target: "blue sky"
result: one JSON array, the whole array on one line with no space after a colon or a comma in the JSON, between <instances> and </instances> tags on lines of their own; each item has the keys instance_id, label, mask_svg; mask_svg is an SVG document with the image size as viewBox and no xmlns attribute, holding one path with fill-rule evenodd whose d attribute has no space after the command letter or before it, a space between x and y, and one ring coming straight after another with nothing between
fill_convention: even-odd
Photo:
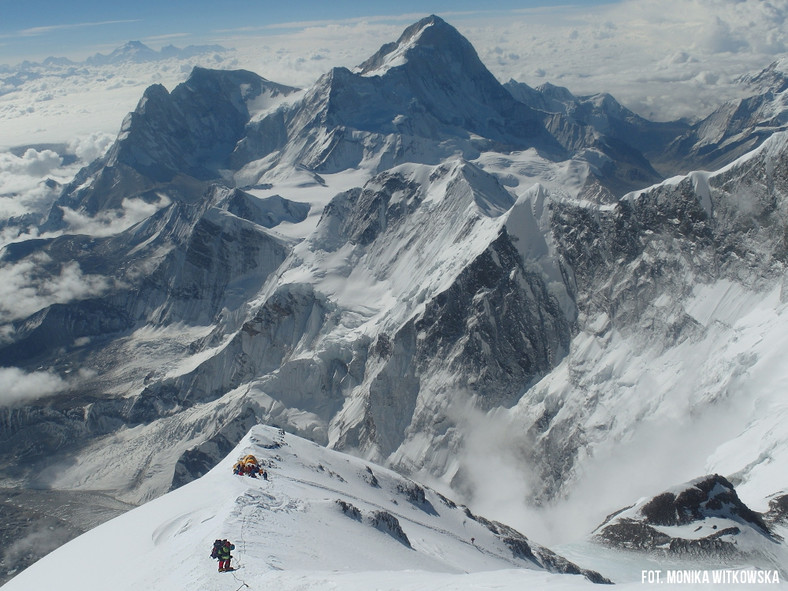
<instances>
[{"instance_id":1,"label":"blue sky","mask_svg":"<svg viewBox=\"0 0 788 591\"><path fill-rule=\"evenodd\" d=\"M409 0L391 1L311 0L295 2L274 2L267 0L227 0L220 2L201 0L138 0L122 2L83 0L68 2L61 0L0 0L0 63L14 63L24 59L39 59L51 55L81 58L99 51L107 51L129 40L143 40L155 47L171 42L178 46L211 42L212 38L236 29L273 27L287 23L404 15L451 14L479 10L479 0ZM499 0L493 4L481 4L486 12L498 12L543 6L554 7L561 4L592 5L611 3L612 0Z\"/></svg>"},{"instance_id":2,"label":"blue sky","mask_svg":"<svg viewBox=\"0 0 788 591\"><path fill-rule=\"evenodd\" d=\"M385 43L396 40L406 26L431 13L439 14L469 39L485 64L501 82L511 78L535 86L548 82L566 87L578 95L607 91L628 107L645 116L662 121L705 114L721 102L741 95L738 76L759 71L778 58L788 59L788 0L499 0L491 5L475 0L401 0L397 2L333 0L282 2L266 0L227 0L219 3L202 0L127 0L117 3L106 1L0 0L0 103L5 95L7 105L0 104L0 120L29 112L54 114L67 107L62 81L54 79L38 82L41 104L31 105L19 94L3 94L3 63L12 66L5 75L6 87L16 84L13 65L25 59L41 61L48 56L64 56L78 62L98 52L107 54L130 40L140 40L156 50L165 45L218 44L233 51L205 54L186 63L164 62L132 71L128 68L107 74L108 85L129 87L130 111L144 86L158 81L170 87L182 81L193 66L248 69L280 83L306 88L333 66L355 67ZM29 127L16 118L19 133L29 133ZM99 101L94 92L87 99Z\"/></svg>"}]
</instances>

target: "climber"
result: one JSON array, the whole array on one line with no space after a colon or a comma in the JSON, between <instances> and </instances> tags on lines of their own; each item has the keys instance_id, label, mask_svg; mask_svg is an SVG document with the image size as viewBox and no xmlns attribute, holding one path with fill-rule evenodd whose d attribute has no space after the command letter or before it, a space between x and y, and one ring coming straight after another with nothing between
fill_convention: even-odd
<instances>
[{"instance_id":1,"label":"climber","mask_svg":"<svg viewBox=\"0 0 788 591\"><path fill-rule=\"evenodd\" d=\"M213 544L212 553L211 551L210 557L213 559L218 559L218 553L220 548L223 544L223 540L219 539L216 539Z\"/></svg>"},{"instance_id":2,"label":"climber","mask_svg":"<svg viewBox=\"0 0 788 591\"><path fill-rule=\"evenodd\" d=\"M260 470L259 466L255 463L250 462L245 465L245 472L249 477L257 478L257 474L259 474Z\"/></svg>"},{"instance_id":3,"label":"climber","mask_svg":"<svg viewBox=\"0 0 788 591\"><path fill-rule=\"evenodd\" d=\"M256 478L261 471L259 464L255 456L251 454L248 454L237 461L233 467L233 473L237 475L247 475Z\"/></svg>"},{"instance_id":4,"label":"climber","mask_svg":"<svg viewBox=\"0 0 788 591\"><path fill-rule=\"evenodd\" d=\"M235 549L235 546L226 539L221 540L217 540L214 542L214 546L211 557L219 560L218 572L224 572L234 570L230 565L231 557L232 559L231 551Z\"/></svg>"}]
</instances>

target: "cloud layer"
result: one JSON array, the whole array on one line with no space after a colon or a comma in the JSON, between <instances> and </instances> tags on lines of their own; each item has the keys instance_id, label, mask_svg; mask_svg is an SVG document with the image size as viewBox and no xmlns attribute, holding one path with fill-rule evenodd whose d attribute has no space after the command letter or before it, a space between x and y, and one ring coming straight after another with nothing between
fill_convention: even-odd
<instances>
[{"instance_id":1,"label":"cloud layer","mask_svg":"<svg viewBox=\"0 0 788 591\"><path fill-rule=\"evenodd\" d=\"M47 371L40 371L29 373L14 367L2 367L0 371L0 407L17 405L54 394L66 388L68 383L55 374Z\"/></svg>"},{"instance_id":2,"label":"cloud layer","mask_svg":"<svg viewBox=\"0 0 788 591\"><path fill-rule=\"evenodd\" d=\"M480 49L480 56L501 79L510 77L534 85L549 82L567 87L576 94L608 92L641 114L663 120L704 115L725 100L739 95L742 90L735 85L735 79L745 73L762 69L788 50L788 35L785 25L788 14L788 2L784 0L630 0L594 7L577 7L525 12L505 23L495 19L470 25L464 32Z\"/></svg>"},{"instance_id":3,"label":"cloud layer","mask_svg":"<svg viewBox=\"0 0 788 591\"><path fill-rule=\"evenodd\" d=\"M701 117L727 99L739 96L743 92L735 83L737 76L761 69L788 51L788 0L628 0L597 6L554 6L503 13L492 11L440 15L453 25L473 43L485 64L502 82L512 78L536 86L546 81L567 87L576 94L609 93L640 114L661 120ZM279 27L261 31L226 32L221 43L238 48L236 63L269 78L303 87L334 65L353 67L377 50L384 41L397 39L403 27L424 15L404 15L395 19L373 19L328 23L293 23L285 34Z\"/></svg>"},{"instance_id":4,"label":"cloud layer","mask_svg":"<svg viewBox=\"0 0 788 591\"><path fill-rule=\"evenodd\" d=\"M0 318L4 324L24 318L52 304L63 303L92 296L97 296L112 286L110 279L103 276L83 274L79 264L73 261L61 265L58 273L53 275L43 270L51 262L45 253L29 257L14 265L5 265L0 268Z\"/></svg>"},{"instance_id":5,"label":"cloud layer","mask_svg":"<svg viewBox=\"0 0 788 591\"><path fill-rule=\"evenodd\" d=\"M512 78L535 86L545 82L566 86L576 94L608 92L641 115L662 120L703 116L723 101L743 93L734 81L742 74L760 70L788 51L788 0L625 0L601 5L548 6L535 9L440 14L471 40L485 63L502 82ZM249 24L235 30L218 30L206 37L189 37L182 30L150 38L150 44L176 36L193 43L217 43L237 50L220 55L207 54L186 60L168 60L147 64L125 64L109 67L48 64L38 68L31 66L20 76L15 68L0 68L0 143L6 147L41 142L64 142L93 133L116 134L124 115L134 108L146 86L160 82L170 89L187 77L193 66L249 69L277 82L304 87L335 66L353 67L366 59L385 42L395 40L407 25L426 15L406 14L398 16L358 18L342 21L314 21L271 26Z\"/></svg>"}]
</instances>

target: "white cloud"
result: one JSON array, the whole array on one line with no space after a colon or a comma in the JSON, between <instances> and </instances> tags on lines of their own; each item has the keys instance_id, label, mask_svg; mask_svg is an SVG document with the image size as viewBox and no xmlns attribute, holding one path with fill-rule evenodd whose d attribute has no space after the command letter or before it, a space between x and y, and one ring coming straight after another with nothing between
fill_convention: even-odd
<instances>
[{"instance_id":1,"label":"white cloud","mask_svg":"<svg viewBox=\"0 0 788 591\"><path fill-rule=\"evenodd\" d=\"M95 22L89 22L62 24L56 25L34 27L17 31L14 35L4 35L4 37L24 37L46 35L58 31L72 29L85 28L110 25L140 22L140 19L133 19L129 20L115 20Z\"/></svg>"},{"instance_id":2,"label":"white cloud","mask_svg":"<svg viewBox=\"0 0 788 591\"><path fill-rule=\"evenodd\" d=\"M0 174L0 183L5 183L5 186L20 192L4 195L0 193L0 220L6 220L13 217L36 212L41 213L50 207L58 195L58 191L49 187L36 178L32 187L29 179L14 178ZM0 247L7 242L0 240Z\"/></svg>"},{"instance_id":3,"label":"white cloud","mask_svg":"<svg viewBox=\"0 0 788 591\"><path fill-rule=\"evenodd\" d=\"M104 211L93 217L88 216L80 212L67 208L63 208L63 218L68 226L66 233L83 234L100 237L114 235L149 217L162 208L170 205L171 201L166 195L161 194L157 203L149 203L141 199L123 198L121 209Z\"/></svg>"},{"instance_id":4,"label":"white cloud","mask_svg":"<svg viewBox=\"0 0 788 591\"><path fill-rule=\"evenodd\" d=\"M67 382L52 372L46 371L40 371L29 373L15 367L1 367L0 372L0 406L13 406L49 396L63 390L67 387Z\"/></svg>"},{"instance_id":5,"label":"white cloud","mask_svg":"<svg viewBox=\"0 0 788 591\"><path fill-rule=\"evenodd\" d=\"M83 164L87 164L104 155L114 140L114 136L108 133L100 132L95 132L88 135L75 138L70 140L68 144L69 151L75 155Z\"/></svg>"},{"instance_id":6,"label":"white cloud","mask_svg":"<svg viewBox=\"0 0 788 591\"><path fill-rule=\"evenodd\" d=\"M180 39L191 36L191 33L181 32L179 33L173 33L150 36L144 38L144 43L153 43L165 41L166 42L175 39Z\"/></svg>"},{"instance_id":7,"label":"white cloud","mask_svg":"<svg viewBox=\"0 0 788 591\"><path fill-rule=\"evenodd\" d=\"M39 254L27 258L15 264L7 264L0 267L0 317L5 323L24 318L52 304L67 302L101 294L113 285L110 279L97 275L85 275L77 262L73 261L62 264L55 274L43 270L53 262L46 254Z\"/></svg>"},{"instance_id":8,"label":"white cloud","mask_svg":"<svg viewBox=\"0 0 788 591\"><path fill-rule=\"evenodd\" d=\"M59 185L49 185L43 182L48 177L64 183L71 178L76 171L76 166L62 167L62 159L55 151L27 149L21 157L8 152L0 152L0 221L30 213L42 214L50 208L59 194ZM5 228L0 233L0 247L17 237L19 229Z\"/></svg>"},{"instance_id":9,"label":"white cloud","mask_svg":"<svg viewBox=\"0 0 788 591\"><path fill-rule=\"evenodd\" d=\"M62 159L56 152L49 150L38 151L34 149L30 148L24 152L23 156L19 157L9 152L4 153L0 153L0 194L11 192L7 188L5 175L41 177L47 175L53 170L58 168L62 163Z\"/></svg>"},{"instance_id":10,"label":"white cloud","mask_svg":"<svg viewBox=\"0 0 788 591\"><path fill-rule=\"evenodd\" d=\"M473 43L485 63L500 80L514 79L534 85L549 82L565 86L578 95L607 91L642 115L662 119L705 115L722 101L740 96L741 90L732 82L741 74L760 70L788 49L788 0L626 0L597 6L553 6L515 11L483 11L441 14ZM423 15L407 14L395 16L307 22L214 32L212 37L192 41L234 47L237 51L217 56L108 67L90 66L67 72L53 65L39 77L0 97L0 141L10 146L28 142L51 142L96 132L114 135L126 113L132 110L147 85L160 82L171 89L186 78L194 65L249 69L269 79L299 87L308 86L333 66L355 67L385 43L396 39L405 27ZM707 71L719 77L712 85L697 75Z\"/></svg>"},{"instance_id":11,"label":"white cloud","mask_svg":"<svg viewBox=\"0 0 788 591\"><path fill-rule=\"evenodd\" d=\"M69 141L66 153L77 155L77 162L64 166L62 156L50 149L38 150L29 147L20 157L10 152L0 152L0 221L30 213L43 216L48 212L61 192L62 185L68 183L82 166L104 154L112 142L113 137L105 133L98 132L87 135L77 136ZM0 230L0 248L9 242L18 240L20 235L26 235L35 229L10 227ZM46 183L47 179L55 182Z\"/></svg>"}]
</instances>

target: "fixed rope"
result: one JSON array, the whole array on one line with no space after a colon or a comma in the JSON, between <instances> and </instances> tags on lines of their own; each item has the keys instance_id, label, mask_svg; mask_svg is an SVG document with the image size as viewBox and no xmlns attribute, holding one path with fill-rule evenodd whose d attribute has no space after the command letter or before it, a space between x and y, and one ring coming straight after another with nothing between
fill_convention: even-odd
<instances>
[{"instance_id":1,"label":"fixed rope","mask_svg":"<svg viewBox=\"0 0 788 591\"><path fill-rule=\"evenodd\" d=\"M239 545L241 549L241 552L244 556L246 553L246 544L244 532L246 528L247 514L244 510L240 531L239 533L240 541ZM231 571L233 578L241 585L234 591L239 591L245 587L251 589L250 585L236 575L235 571ZM243 565L236 559L236 563L238 564L238 568Z\"/></svg>"},{"instance_id":2,"label":"fixed rope","mask_svg":"<svg viewBox=\"0 0 788 591\"><path fill-rule=\"evenodd\" d=\"M231 572L237 583L238 582L242 584L236 590L236 591L240 591L241 589L245 587L251 589L251 588L243 579L239 579L235 574L235 572Z\"/></svg>"},{"instance_id":3,"label":"fixed rope","mask_svg":"<svg viewBox=\"0 0 788 591\"><path fill-rule=\"evenodd\" d=\"M248 515L244 511L239 536L239 546L243 555L246 555L246 542L244 533L246 526ZM234 591L240 591L245 587L251 590L251 586L242 579L237 576L235 571L230 571L236 582L240 583L240 586ZM277 443L281 446L286 444L284 440L284 431L280 429ZM236 562L238 565L238 569L243 565L236 558ZM268 477L264 479L268 482Z\"/></svg>"}]
</instances>

